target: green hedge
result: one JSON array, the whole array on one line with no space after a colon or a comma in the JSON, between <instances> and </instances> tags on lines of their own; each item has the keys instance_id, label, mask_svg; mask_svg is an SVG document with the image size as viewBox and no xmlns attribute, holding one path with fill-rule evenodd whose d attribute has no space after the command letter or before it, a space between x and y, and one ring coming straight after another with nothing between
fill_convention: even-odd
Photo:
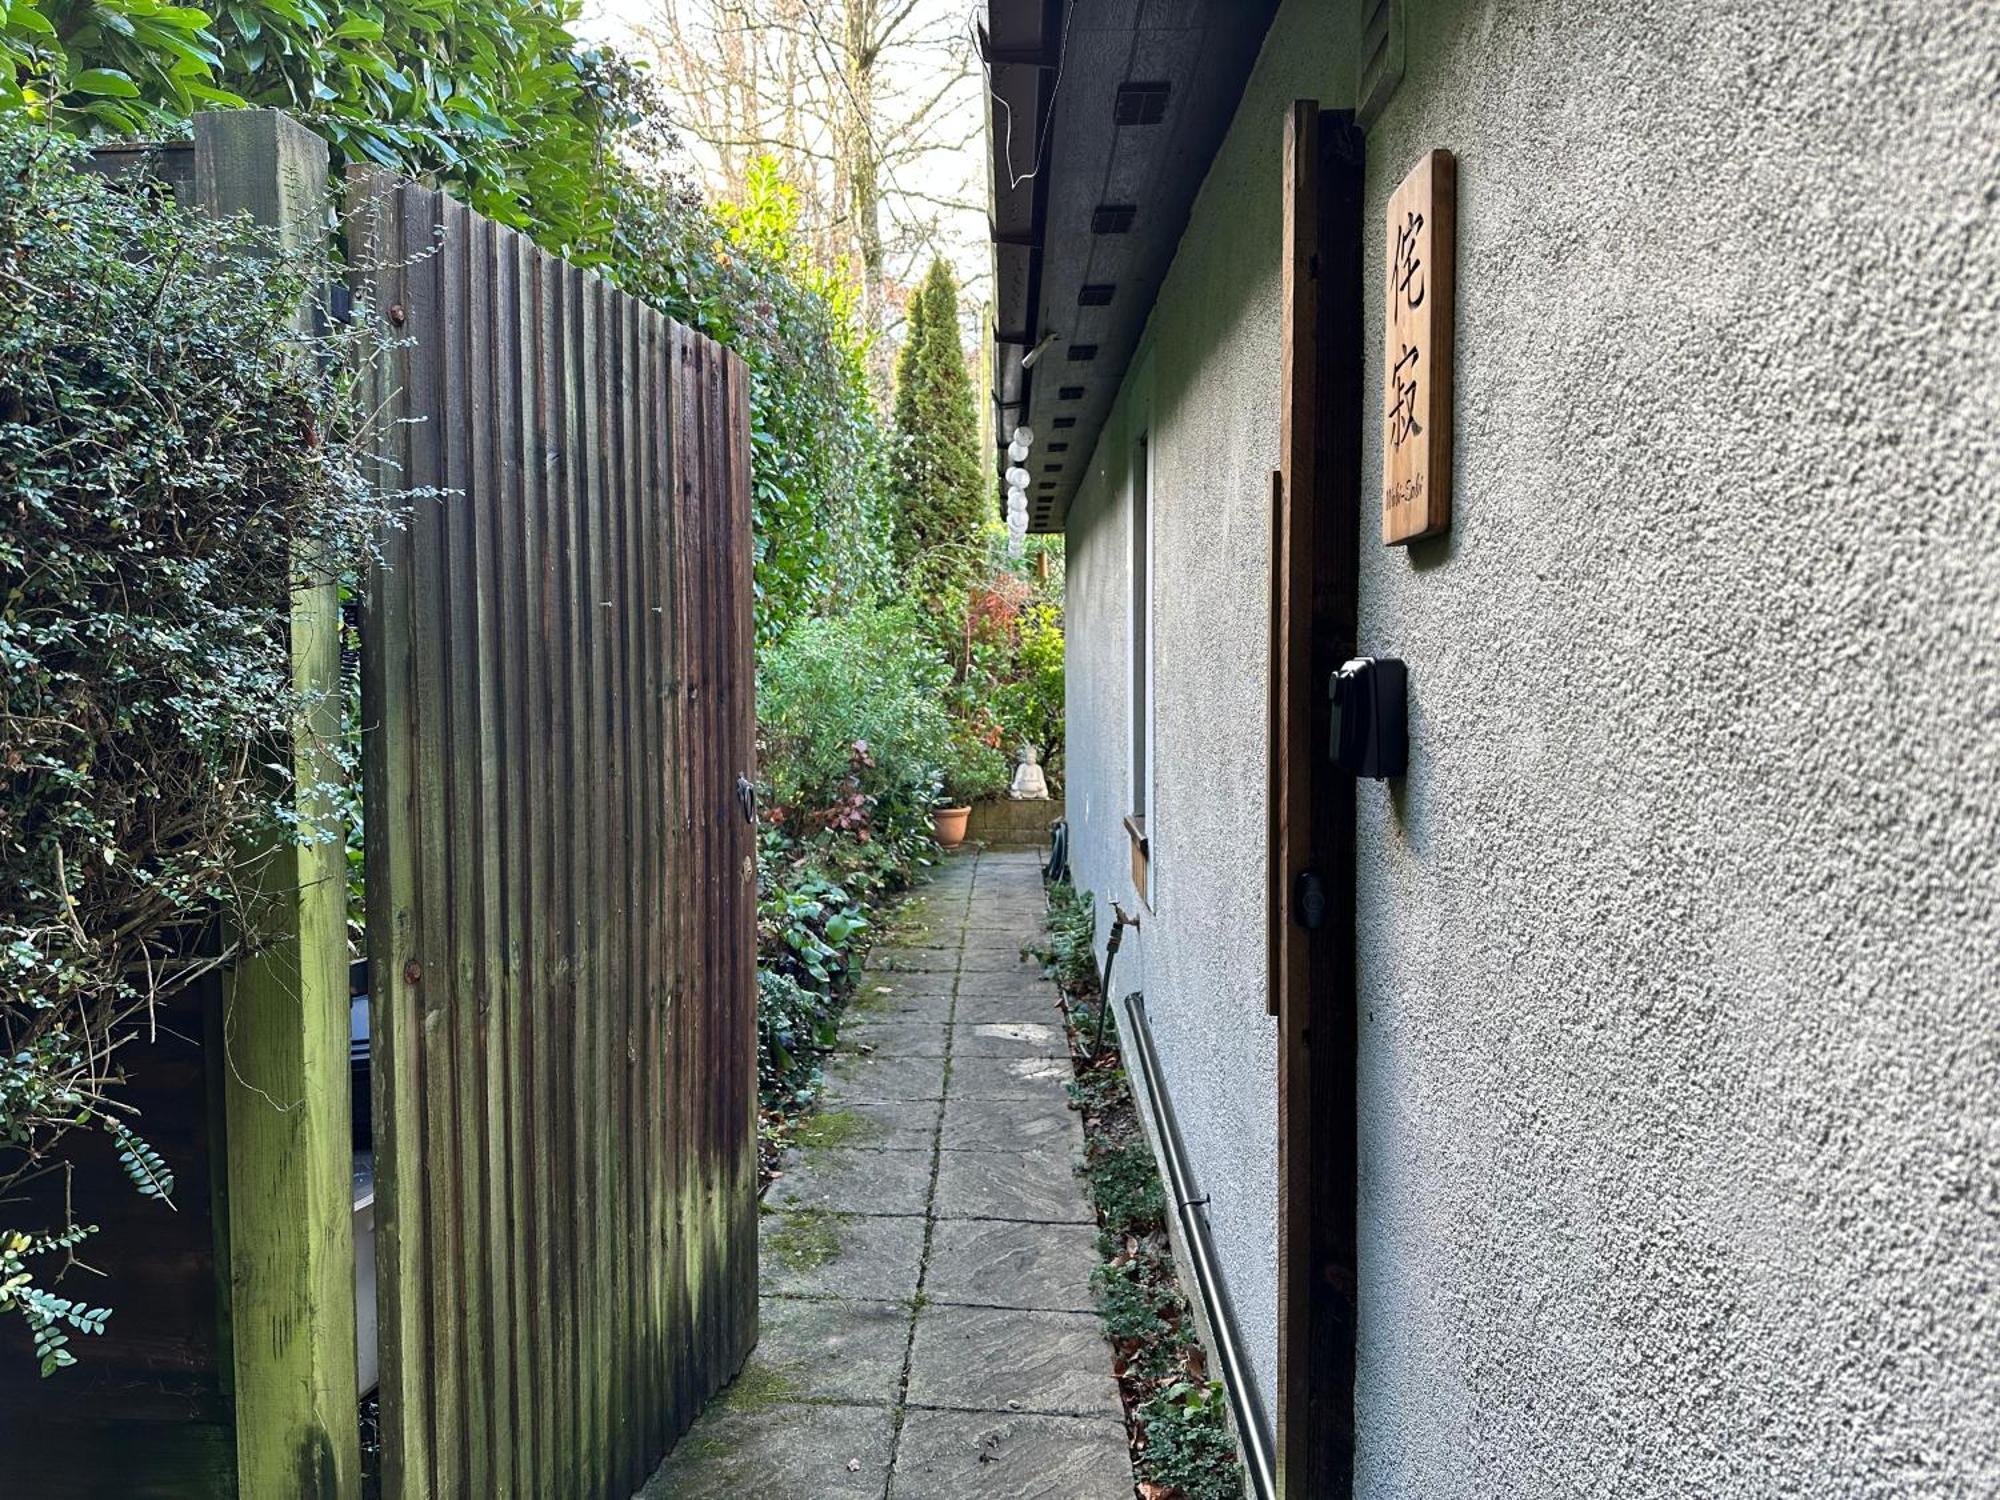
<instances>
[{"instance_id":1,"label":"green hedge","mask_svg":"<svg viewBox=\"0 0 2000 1500\"><path fill-rule=\"evenodd\" d=\"M364 482L346 381L352 336L302 338L293 328L302 299L329 274L322 260L284 255L248 227L212 224L151 193L120 191L83 166L70 139L0 115L0 281L0 583L0 1206L20 1180L61 1159L63 1136L78 1127L108 1130L138 1190L164 1199L173 1183L119 1094L118 1050L140 1034L148 1007L228 956L205 930L249 931L252 849L295 834L282 751L303 705L291 687L289 582L300 567L354 560L390 509ZM66 1250L87 1225L9 1222L20 1207L0 1207L0 1306L33 1326L45 1371L70 1362L60 1324L92 1332L102 1322L35 1284L37 1258Z\"/></svg>"}]
</instances>

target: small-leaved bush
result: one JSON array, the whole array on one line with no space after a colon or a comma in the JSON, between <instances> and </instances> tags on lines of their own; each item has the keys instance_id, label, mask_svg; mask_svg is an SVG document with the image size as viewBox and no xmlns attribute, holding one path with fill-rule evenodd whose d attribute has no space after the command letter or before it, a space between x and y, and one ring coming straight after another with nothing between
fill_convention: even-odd
<instances>
[{"instance_id":1,"label":"small-leaved bush","mask_svg":"<svg viewBox=\"0 0 2000 1500\"><path fill-rule=\"evenodd\" d=\"M1014 745L1024 741L1035 746L1049 760L1061 755L1065 737L1065 647L1062 608L1059 602L1036 602L1022 611L1016 631L1011 669L994 687L994 707Z\"/></svg>"},{"instance_id":2,"label":"small-leaved bush","mask_svg":"<svg viewBox=\"0 0 2000 1500\"><path fill-rule=\"evenodd\" d=\"M858 605L840 616L809 617L764 653L759 672L761 758L770 790L772 819L803 843L826 830L894 844L928 836L930 814L939 797L952 729L940 699L950 669L926 643L908 606Z\"/></svg>"},{"instance_id":3,"label":"small-leaved bush","mask_svg":"<svg viewBox=\"0 0 2000 1500\"><path fill-rule=\"evenodd\" d=\"M294 582L357 558L394 511L366 482L350 379L366 329L305 337L294 326L303 300L331 274L323 254L287 254L243 224L215 224L145 188L118 188L84 166L72 139L0 112L0 434L0 1183L0 1310L27 1321L45 1372L74 1361L60 1330L97 1332L106 1312L56 1295L39 1278L90 1234L89 1204L65 1201L65 1140L73 1130L101 1131L142 1196L169 1200L173 1170L149 1145L123 1088L122 1059L157 1004L258 943L260 862L287 840L339 837L300 819L297 809L324 804L327 788L288 785L291 736L321 708L293 688L288 630Z\"/></svg>"},{"instance_id":4,"label":"small-leaved bush","mask_svg":"<svg viewBox=\"0 0 2000 1500\"><path fill-rule=\"evenodd\" d=\"M1045 539L1030 553L1015 560L989 537L973 580L951 592L927 594L925 622L953 670L946 702L960 734L1004 754L1010 766L1023 747L1032 747L1043 763L1052 791L1061 785L1065 703L1062 569L1044 564L1061 556L1060 539Z\"/></svg>"}]
</instances>

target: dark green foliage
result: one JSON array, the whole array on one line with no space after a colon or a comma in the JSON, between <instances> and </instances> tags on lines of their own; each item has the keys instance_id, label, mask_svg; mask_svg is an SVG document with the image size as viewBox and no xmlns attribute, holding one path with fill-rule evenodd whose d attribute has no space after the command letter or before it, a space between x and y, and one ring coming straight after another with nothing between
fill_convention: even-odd
<instances>
[{"instance_id":1,"label":"dark green foliage","mask_svg":"<svg viewBox=\"0 0 2000 1500\"><path fill-rule=\"evenodd\" d=\"M1012 766L1007 756L998 749L972 737L963 726L958 726L947 746L943 768L943 799L948 805L961 806L1001 795L1009 788Z\"/></svg>"},{"instance_id":2,"label":"dark green foliage","mask_svg":"<svg viewBox=\"0 0 2000 1500\"><path fill-rule=\"evenodd\" d=\"M1143 1367L1162 1363L1166 1344L1172 1330L1169 1317L1178 1317L1181 1310L1177 1294L1163 1290L1146 1278L1144 1263L1133 1259L1107 1260L1092 1272L1091 1283L1108 1337L1116 1348L1129 1349Z\"/></svg>"},{"instance_id":3,"label":"dark green foliage","mask_svg":"<svg viewBox=\"0 0 2000 1500\"><path fill-rule=\"evenodd\" d=\"M792 1109L811 1101L819 1082L819 1056L833 1044L838 1011L830 990L808 989L789 975L767 967L759 970L760 1090L765 1108L777 1110Z\"/></svg>"},{"instance_id":4,"label":"dark green foliage","mask_svg":"<svg viewBox=\"0 0 2000 1500\"><path fill-rule=\"evenodd\" d=\"M1003 790L1017 756L1026 745L1041 757L1054 786L1059 779L1064 716L1064 653L1061 584L1040 578L1039 569L1010 561L996 541L984 548L980 568L970 582L926 595L926 621L953 665L947 701L967 758L956 781L967 789L954 800L971 800Z\"/></svg>"},{"instance_id":5,"label":"dark green foliage","mask_svg":"<svg viewBox=\"0 0 2000 1500\"><path fill-rule=\"evenodd\" d=\"M1160 1178L1151 1151L1141 1134L1122 1141L1095 1131L1087 1142L1087 1185L1100 1222L1108 1232L1118 1235L1137 1234L1163 1229L1165 1204Z\"/></svg>"},{"instance_id":6,"label":"dark green foliage","mask_svg":"<svg viewBox=\"0 0 2000 1500\"><path fill-rule=\"evenodd\" d=\"M767 823L761 833L759 854L760 1054L761 1099L771 1129L782 1133L784 1119L812 1108L822 1085L821 1059L834 1043L837 1025L875 926L867 913L883 896L908 881L912 857L886 841L861 839L851 832L825 830L803 843L793 840L780 825Z\"/></svg>"},{"instance_id":7,"label":"dark green foliage","mask_svg":"<svg viewBox=\"0 0 2000 1500\"><path fill-rule=\"evenodd\" d=\"M752 167L745 201L709 209L692 190L670 178L626 172L606 184L614 219L605 252L606 274L629 292L740 352L750 370L757 624L760 647L774 643L799 621L815 613L833 614L879 595L889 583L886 441L867 388L864 339L852 284L812 266L796 236L797 197L768 158Z\"/></svg>"},{"instance_id":8,"label":"dark green foliage","mask_svg":"<svg viewBox=\"0 0 2000 1500\"><path fill-rule=\"evenodd\" d=\"M1087 1118L1097 1117L1120 1106L1125 1099L1128 1086L1125 1074L1108 1043L1105 1057L1099 1064L1083 1068L1065 1087L1072 1103ZM1069 1001L1070 1023L1078 1032L1087 1036L1095 1032L1098 1006L1096 998L1072 995Z\"/></svg>"},{"instance_id":9,"label":"dark green foliage","mask_svg":"<svg viewBox=\"0 0 2000 1500\"><path fill-rule=\"evenodd\" d=\"M1146 1447L1140 1465L1143 1475L1188 1500L1239 1500L1243 1492L1242 1473L1227 1422L1225 1391L1218 1381L1181 1378L1168 1383L1138 1408L1137 1418L1146 1433Z\"/></svg>"},{"instance_id":10,"label":"dark green foliage","mask_svg":"<svg viewBox=\"0 0 2000 1500\"><path fill-rule=\"evenodd\" d=\"M364 537L389 514L365 483L345 374L356 362L349 335L308 339L292 329L304 296L330 274L323 256L289 256L241 226L215 226L154 196L116 189L81 165L69 139L0 113L0 274L11 287L0 306L0 910L0 1203L26 1176L61 1165L61 1137L78 1125L106 1130L139 1193L167 1200L174 1175L132 1125L119 1093L119 1049L141 1033L148 1007L230 958L217 930L257 941L255 850L287 838L332 836L300 828L286 777L292 728L310 707L293 689L288 632L293 578L365 552ZM54 1323L89 1333L100 1322L35 1287L24 1260L67 1251L84 1231L68 1225L0 1232L16 1267L0 1285L0 1311L18 1310L43 1339L45 1366L65 1364Z\"/></svg>"},{"instance_id":11,"label":"dark green foliage","mask_svg":"<svg viewBox=\"0 0 2000 1500\"><path fill-rule=\"evenodd\" d=\"M982 535L988 527L987 486L980 455L972 386L960 337L956 286L948 267L937 259L911 301L906 340L897 362L894 415L896 428L894 556L898 567L924 594L942 593L972 577L984 559Z\"/></svg>"},{"instance_id":12,"label":"dark green foliage","mask_svg":"<svg viewBox=\"0 0 2000 1500\"><path fill-rule=\"evenodd\" d=\"M993 710L1003 726L1010 747L1024 741L1036 747L1053 776L1057 772L1065 738L1065 647L1062 604L1058 601L1033 604L1023 611L1015 630L1011 663L992 691Z\"/></svg>"},{"instance_id":13,"label":"dark green foliage","mask_svg":"<svg viewBox=\"0 0 2000 1500\"><path fill-rule=\"evenodd\" d=\"M1065 882L1051 888L1046 938L1038 950L1050 975L1066 990L1078 994L1096 989L1094 897Z\"/></svg>"},{"instance_id":14,"label":"dark green foliage","mask_svg":"<svg viewBox=\"0 0 2000 1500\"><path fill-rule=\"evenodd\" d=\"M238 0L195 7L140 0L15 0L0 10L0 108L25 106L59 123L118 134L177 134L194 110L246 103L289 110L329 139L339 162L373 163L415 175L439 173L480 213L531 232L552 249L575 253L603 239L611 204L601 187L612 131L636 117L639 80L616 55L582 45L571 31L576 8L564 0L384 0L328 7L317 0Z\"/></svg>"},{"instance_id":15,"label":"dark green foliage","mask_svg":"<svg viewBox=\"0 0 2000 1500\"><path fill-rule=\"evenodd\" d=\"M646 74L616 54L578 41L571 0L390 0L327 9L319 0L243 0L202 8L135 0L16 0L0 4L0 113L17 109L85 133L184 135L193 111L246 103L288 109L330 140L336 165L366 163L441 180L470 205L740 352L750 369L759 640L774 639L805 613L871 595L887 581L887 443L868 393L853 284L813 266L794 233L796 202L769 160L754 166L745 203L712 207L674 174L639 164L671 160L676 145L664 105Z\"/></svg>"}]
</instances>

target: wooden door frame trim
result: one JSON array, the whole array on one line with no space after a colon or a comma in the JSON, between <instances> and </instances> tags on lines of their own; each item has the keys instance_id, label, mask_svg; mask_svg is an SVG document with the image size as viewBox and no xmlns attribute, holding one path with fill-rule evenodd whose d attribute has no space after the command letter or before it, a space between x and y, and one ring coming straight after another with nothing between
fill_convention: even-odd
<instances>
[{"instance_id":1,"label":"wooden door frame trim","mask_svg":"<svg viewBox=\"0 0 2000 1500\"><path fill-rule=\"evenodd\" d=\"M1357 646L1362 434L1362 138L1349 111L1321 111L1314 101L1298 101L1286 115L1285 144L1282 339L1281 476L1274 487L1270 824L1270 983L1279 1022L1279 1300L1277 1408L1279 1491L1284 1500L1344 1500L1353 1493L1354 1393L1357 1324L1356 1139L1355 782L1329 760L1328 679ZM1308 928L1297 895L1307 876L1317 885L1318 925Z\"/></svg>"}]
</instances>

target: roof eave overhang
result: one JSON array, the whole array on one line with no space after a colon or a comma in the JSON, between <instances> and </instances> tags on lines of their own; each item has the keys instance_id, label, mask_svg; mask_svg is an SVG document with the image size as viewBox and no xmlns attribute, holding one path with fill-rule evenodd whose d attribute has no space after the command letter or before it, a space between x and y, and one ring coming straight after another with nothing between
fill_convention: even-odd
<instances>
[{"instance_id":1,"label":"roof eave overhang","mask_svg":"<svg viewBox=\"0 0 2000 1500\"><path fill-rule=\"evenodd\" d=\"M1029 426L1037 438L1028 462L1031 531L1059 532L1185 227L1192 203L1232 117L1278 0L1200 0L1151 25L1147 8L1095 0L990 0L980 41L989 83L990 225L995 281L995 472L1009 468L1005 450L1016 427ZM1164 108L1133 107L1150 86L1158 86ZM1122 230L1098 208L1133 208Z\"/></svg>"}]
</instances>

